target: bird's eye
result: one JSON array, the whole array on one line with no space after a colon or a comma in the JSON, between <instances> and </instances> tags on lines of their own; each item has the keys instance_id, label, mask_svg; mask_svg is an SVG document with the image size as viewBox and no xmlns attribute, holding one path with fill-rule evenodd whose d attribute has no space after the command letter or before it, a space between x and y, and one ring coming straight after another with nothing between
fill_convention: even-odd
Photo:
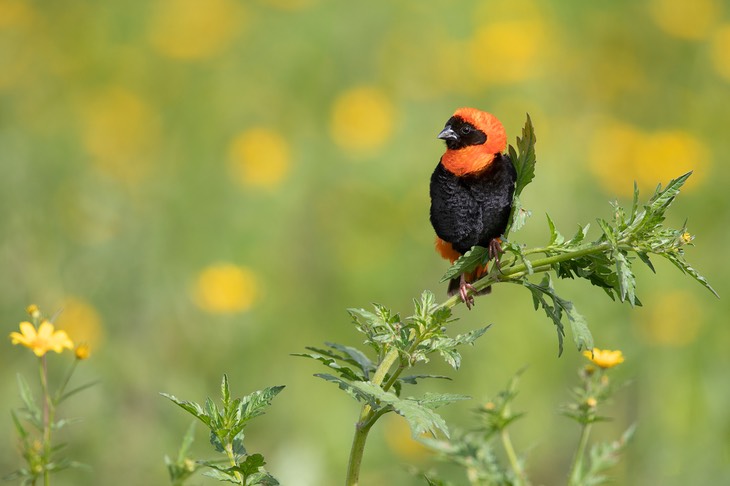
<instances>
[{"instance_id":1,"label":"bird's eye","mask_svg":"<svg viewBox=\"0 0 730 486\"><path fill-rule=\"evenodd\" d=\"M471 126L467 125L465 125L460 128L460 133L463 135L468 135L472 130Z\"/></svg>"}]
</instances>

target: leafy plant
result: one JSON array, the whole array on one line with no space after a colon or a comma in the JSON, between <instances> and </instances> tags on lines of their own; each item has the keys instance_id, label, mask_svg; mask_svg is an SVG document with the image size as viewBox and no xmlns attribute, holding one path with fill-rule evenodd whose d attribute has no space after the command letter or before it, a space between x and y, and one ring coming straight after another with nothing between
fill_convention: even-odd
<instances>
[{"instance_id":1,"label":"leafy plant","mask_svg":"<svg viewBox=\"0 0 730 486\"><path fill-rule=\"evenodd\" d=\"M57 418L58 407L72 396L92 386L97 382L90 382L68 390L68 386L79 362L89 358L89 347L83 344L76 347L64 330L56 330L51 320L45 319L37 305L30 305L27 310L32 322L20 322L20 332L11 332L10 337L13 344L20 344L33 351L37 359L41 391L41 400L36 399L28 382L21 374L16 374L20 394L24 407L11 411L11 417L19 438L19 450L26 464L3 479L9 480L20 479L23 485L35 485L37 481L42 479L44 485L48 486L51 481L51 475L72 468L86 468L84 464L59 456L67 444L54 442L54 434L68 425L79 421L79 419ZM67 369L64 377L53 392L49 376L48 350L62 353L66 349L73 350L75 358Z\"/></svg>"},{"instance_id":2,"label":"leafy plant","mask_svg":"<svg viewBox=\"0 0 730 486\"><path fill-rule=\"evenodd\" d=\"M248 486L258 485L271 486L279 484L277 480L264 469L265 461L261 454L249 454L244 445L244 429L251 419L264 414L273 399L283 390L284 386L269 387L240 398L231 399L228 377L224 375L221 384L221 397L222 407L218 407L211 398L207 398L204 405L179 399L173 395L160 393L201 422L210 430L210 441L216 451L226 455L227 462L200 460L194 466L186 456L192 439L192 427L188 430L179 453L177 461L166 460L172 484L181 484L199 468L207 469L203 474L221 481Z\"/></svg>"},{"instance_id":3,"label":"leafy plant","mask_svg":"<svg viewBox=\"0 0 730 486\"><path fill-rule=\"evenodd\" d=\"M542 308L556 327L559 356L562 352L566 324L570 325L577 349L593 349L593 339L585 319L573 303L557 294L553 278L582 278L599 287L612 299L640 306L632 264L637 258L654 270L649 255L665 257L716 295L714 289L684 260L684 247L693 240L685 228L669 229L662 226L666 212L690 173L671 181L663 190L660 186L647 203L640 206L636 187L631 211L624 211L617 203L613 204L614 213L612 220L597 219L601 234L596 240L588 241L588 226L581 226L571 239L566 239L557 229L551 218L547 217L550 234L548 245L529 249L504 237L505 254L486 276L473 283L475 293L496 283L519 284L530 291L535 309ZM454 320L451 309L462 302L459 294L438 305L431 291L425 291L415 303L414 313L405 319L382 305L374 304L374 310L350 309L350 314L357 330L365 336L364 343L371 353L349 346L327 342L325 348L307 347L308 352L296 355L318 360L331 371L314 375L333 383L362 405L355 429L348 466L346 485L358 485L364 448L370 428L385 414L393 412L405 417L415 438L425 433L450 439L450 432L443 418L434 411L438 407L466 399L464 395L427 393L419 396L405 396L404 387L426 378L445 378L428 374L402 375L408 370L437 354L456 370L461 362L458 346L473 343L486 332L489 326L449 337L447 330ZM521 136L517 138L517 148L508 147L517 172L517 183L508 233L523 226L529 213L520 204L520 194L533 178L536 160L534 147L536 139L529 115ZM453 264L441 280L449 280L488 262L490 253L486 248L474 247ZM505 476L493 484L509 484L521 478L521 468L506 436L503 440L512 464L512 476ZM507 421L500 427L493 423L494 430L501 434L516 416L511 415L508 408L500 408L498 417ZM486 470L493 465L488 450L483 450ZM617 452L605 450L595 450L596 458ZM464 448L471 449L469 436L462 436ZM533 279L539 273L545 274L538 282ZM509 404L509 394L502 403Z\"/></svg>"}]
</instances>

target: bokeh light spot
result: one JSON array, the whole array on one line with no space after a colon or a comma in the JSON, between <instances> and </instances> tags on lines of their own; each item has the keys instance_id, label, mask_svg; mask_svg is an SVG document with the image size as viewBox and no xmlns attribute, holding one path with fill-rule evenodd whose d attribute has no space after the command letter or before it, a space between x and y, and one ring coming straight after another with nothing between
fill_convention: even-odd
<instances>
[{"instance_id":1,"label":"bokeh light spot","mask_svg":"<svg viewBox=\"0 0 730 486\"><path fill-rule=\"evenodd\" d=\"M536 65L542 56L547 41L546 32L546 27L543 21L535 20L513 20L492 22L478 27L470 43L470 53L469 60L472 70L479 79L486 84L507 84L522 81L537 75Z\"/></svg>"},{"instance_id":2,"label":"bokeh light spot","mask_svg":"<svg viewBox=\"0 0 730 486\"><path fill-rule=\"evenodd\" d=\"M319 0L258 0L262 3L266 5L280 10L289 11L296 11L308 8L313 6L318 3Z\"/></svg>"},{"instance_id":3,"label":"bokeh light spot","mask_svg":"<svg viewBox=\"0 0 730 486\"><path fill-rule=\"evenodd\" d=\"M383 146L392 134L394 125L395 109L392 103L381 90L373 87L361 86L346 91L340 94L335 101L331 111L330 124L331 136L338 145L349 152L356 153L378 149Z\"/></svg>"},{"instance_id":4,"label":"bokeh light spot","mask_svg":"<svg viewBox=\"0 0 730 486\"><path fill-rule=\"evenodd\" d=\"M653 189L659 181L666 182L687 172L694 171L692 176L682 189L691 190L703 181L707 173L706 168L711 162L711 156L708 148L698 139L688 132L676 130L677 131L661 131L649 134L638 146L635 157L636 178L641 188Z\"/></svg>"},{"instance_id":5,"label":"bokeh light spot","mask_svg":"<svg viewBox=\"0 0 730 486\"><path fill-rule=\"evenodd\" d=\"M694 40L706 38L711 31L713 25L720 16L720 8L717 0L695 0L691 1L681 0L651 0L649 7L649 12L652 19L660 28L668 34L680 38Z\"/></svg>"},{"instance_id":6,"label":"bokeh light spot","mask_svg":"<svg viewBox=\"0 0 730 486\"><path fill-rule=\"evenodd\" d=\"M706 176L711 155L709 149L696 137L685 131L662 131L648 133L630 125L615 121L609 121L597 127L590 143L589 150L590 168L600 183L608 192L625 196L631 194L635 180L642 192L652 192L659 182L665 184L671 179L676 178L691 170L693 174L684 187L685 190L690 190L702 183Z\"/></svg>"},{"instance_id":7,"label":"bokeh light spot","mask_svg":"<svg viewBox=\"0 0 730 486\"><path fill-rule=\"evenodd\" d=\"M651 299L652 305L646 310L635 314L634 319L639 336L647 343L659 346L674 347L680 347L690 344L696 340L703 325L703 311L697 300L691 293L680 290L666 292Z\"/></svg>"},{"instance_id":8,"label":"bokeh light spot","mask_svg":"<svg viewBox=\"0 0 730 486\"><path fill-rule=\"evenodd\" d=\"M242 28L244 20L241 4L232 0L208 0L201 2L194 0L163 0L158 3L151 20L149 36L152 44L158 52L171 58L185 60L196 60L210 57L219 53L226 48Z\"/></svg>"},{"instance_id":9,"label":"bokeh light spot","mask_svg":"<svg viewBox=\"0 0 730 486\"><path fill-rule=\"evenodd\" d=\"M104 335L101 316L94 306L87 301L79 297L73 296L69 296L64 299L60 308L61 312L55 320L57 327L66 331L71 339L77 344L86 344L91 348L92 352L98 349L103 341Z\"/></svg>"},{"instance_id":10,"label":"bokeh light spot","mask_svg":"<svg viewBox=\"0 0 730 486\"><path fill-rule=\"evenodd\" d=\"M272 187L278 184L287 174L291 165L291 158L289 145L282 135L272 130L264 128L253 128L242 132L235 137L229 146L229 168L235 180L243 186Z\"/></svg>"},{"instance_id":11,"label":"bokeh light spot","mask_svg":"<svg viewBox=\"0 0 730 486\"><path fill-rule=\"evenodd\" d=\"M726 80L730 82L730 24L725 24L717 30L712 39L711 48L711 58L713 67L718 74Z\"/></svg>"},{"instance_id":12,"label":"bokeh light spot","mask_svg":"<svg viewBox=\"0 0 730 486\"><path fill-rule=\"evenodd\" d=\"M82 107L83 123L83 141L86 149L92 155L95 166L103 172L122 180L135 181L147 174L154 150L159 142L160 132L157 113L137 94L123 87L114 86L85 100Z\"/></svg>"},{"instance_id":13,"label":"bokeh light spot","mask_svg":"<svg viewBox=\"0 0 730 486\"><path fill-rule=\"evenodd\" d=\"M412 438L410 427L403 417L391 413L387 418L387 425L385 428L385 441L389 448L399 457L404 460L412 462L424 462L431 454L430 450L425 446Z\"/></svg>"},{"instance_id":14,"label":"bokeh light spot","mask_svg":"<svg viewBox=\"0 0 730 486\"><path fill-rule=\"evenodd\" d=\"M247 268L230 263L219 263L204 268L197 277L194 288L194 301L201 310L217 314L227 314L245 311L251 308L259 295L259 289L257 279L253 272Z\"/></svg>"}]
</instances>

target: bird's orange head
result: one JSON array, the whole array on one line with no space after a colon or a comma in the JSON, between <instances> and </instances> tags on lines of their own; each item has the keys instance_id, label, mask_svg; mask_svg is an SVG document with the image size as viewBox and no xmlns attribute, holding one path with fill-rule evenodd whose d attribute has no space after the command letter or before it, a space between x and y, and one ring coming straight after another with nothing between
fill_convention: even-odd
<instances>
[{"instance_id":1,"label":"bird's orange head","mask_svg":"<svg viewBox=\"0 0 730 486\"><path fill-rule=\"evenodd\" d=\"M446 169L458 176L462 176L479 172L485 168L494 160L495 154L503 152L507 145L506 131L500 121L492 114L472 108L459 108L447 122L443 130L439 133L438 138L445 140L447 149L441 160Z\"/></svg>"}]
</instances>

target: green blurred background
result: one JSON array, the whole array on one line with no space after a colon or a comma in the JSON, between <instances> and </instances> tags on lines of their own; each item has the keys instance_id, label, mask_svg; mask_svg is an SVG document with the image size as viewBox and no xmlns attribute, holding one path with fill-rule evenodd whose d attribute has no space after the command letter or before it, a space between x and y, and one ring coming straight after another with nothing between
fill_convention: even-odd
<instances>
[{"instance_id":1,"label":"green blurred background","mask_svg":"<svg viewBox=\"0 0 730 486\"><path fill-rule=\"evenodd\" d=\"M108 2L0 0L0 310L5 333L16 330L26 304L37 303L48 314L64 309L57 323L77 342L89 342L93 357L81 365L76 381L99 379L102 383L69 401L60 413L85 419L62 433L72 457L92 466L93 472L66 472L55 484L166 484L163 454L174 454L190 420L157 392L164 391L192 401L216 394L224 371L238 396L269 385L287 384L267 415L250 425L247 448L267 456L269 470L285 485L334 485L342 482L358 405L332 385L310 376L322 368L289 354L326 341L360 344L344 309L379 302L408 315L414 298L427 288L444 297L445 287L437 282L448 265L435 254L428 216L428 179L444 147L435 137L455 108L466 105L491 111L503 121L513 143L529 111L537 131L538 175L522 198L534 217L513 238L532 246L547 241L546 211L565 234L599 216L609 217L611 198L628 205L634 179L647 197L655 185L690 170L696 171L668 216L670 226L687 225L697 238L687 257L724 297L729 295L727 166L730 89L730 6L721 0L670 0L594 2L548 0L352 2L325 0L180 0ZM596 427L596 438L613 438L634 421L639 425L635 441L615 474L618 484L670 485L730 483L730 362L727 305L664 261L656 261L657 275L636 267L642 309L614 303L583 282L559 282L556 288L587 316L598 347L623 350L627 360L613 375L634 381L606 412L617 419ZM462 370L454 374L435 361L429 369L453 375L454 382L425 384L432 389L468 393L480 401L497 392L517 369L529 364L515 408L529 412L514 428L514 443L528 454L535 484L562 484L578 435L577 426L556 412L585 359L570 346L559 360L552 323L534 311L528 291L499 285L472 310L457 309L459 331L495 324L476 346L465 350ZM408 477L404 463L428 468L431 458L412 443L402 420L393 416L374 429L365 454L363 484L425 484ZM0 474L20 465L8 410L20 406L14 375L36 376L33 354L6 341L0 354L0 389L4 419L0 421ZM472 401L442 410L454 425L468 425ZM201 428L193 449L198 457L212 457ZM68 354L49 358L57 369L71 361ZM191 484L213 484L199 477Z\"/></svg>"}]
</instances>

